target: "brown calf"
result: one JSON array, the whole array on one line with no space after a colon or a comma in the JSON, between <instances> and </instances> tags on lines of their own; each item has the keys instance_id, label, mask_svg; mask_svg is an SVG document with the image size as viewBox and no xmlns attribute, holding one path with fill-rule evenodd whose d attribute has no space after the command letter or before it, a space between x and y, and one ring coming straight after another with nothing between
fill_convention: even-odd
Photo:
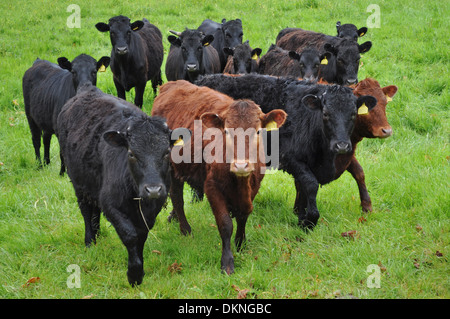
<instances>
[{"instance_id":1,"label":"brown calf","mask_svg":"<svg viewBox=\"0 0 450 319\"><path fill-rule=\"evenodd\" d=\"M373 79L367 78L356 85L353 93L357 96L371 95L377 99L377 105L366 114L358 114L356 118L355 126L351 136L352 148L352 152L347 154L339 154L336 158L335 162L336 170L336 180L346 170L352 174L358 185L360 195L362 210L365 212L372 211L372 206L370 197L365 184L365 177L363 169L355 157L356 146L364 137L369 138L386 138L392 135L392 129L388 122L386 115L386 105L396 93L398 89L396 85L391 85L381 88L379 82Z\"/></svg>"},{"instance_id":2,"label":"brown calf","mask_svg":"<svg viewBox=\"0 0 450 319\"><path fill-rule=\"evenodd\" d=\"M168 82L160 88L160 93L154 102L152 114L165 117L168 125L172 130L181 127L189 128L193 133L190 140L186 141L180 152L191 151L191 163L182 162L176 163L172 155L172 182L170 194L174 210L180 223L180 228L183 234L191 233L191 229L184 212L183 189L184 182L188 182L193 188L203 187L215 217L222 242L221 268L228 274L234 273L234 261L230 243L233 230L232 216L236 218L237 228L235 239L236 246L239 251L245 238L245 227L247 219L253 208L252 202L258 191L264 175L262 171L265 166L265 160L258 156L256 162L251 162L249 154L251 148L260 148L260 139L257 133L268 125L278 127L282 126L286 118L286 113L281 110L274 110L266 114L262 112L259 106L250 100L235 100L223 94L206 87L198 87L186 81ZM195 163L196 148L201 148L202 153L211 148L213 144L217 145L211 153L216 158L212 161L202 157L201 162ZM245 156L237 149L236 140L239 140L239 129L249 132L255 132L244 137L245 143ZM199 127L195 125L194 120L202 120L201 134L202 140L200 144L196 139ZM216 128L219 135L213 135L207 139L205 133L208 128ZM234 155L231 159L226 156L232 149Z\"/></svg>"}]
</instances>

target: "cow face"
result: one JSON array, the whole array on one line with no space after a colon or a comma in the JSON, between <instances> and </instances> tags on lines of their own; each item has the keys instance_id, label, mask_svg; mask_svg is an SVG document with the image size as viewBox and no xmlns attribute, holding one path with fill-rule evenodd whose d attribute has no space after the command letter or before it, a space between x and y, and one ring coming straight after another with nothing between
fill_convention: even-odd
<instances>
[{"instance_id":1,"label":"cow face","mask_svg":"<svg viewBox=\"0 0 450 319\"><path fill-rule=\"evenodd\" d=\"M360 53L364 53L370 50L372 45L370 41L364 43L360 45L351 40L346 39L342 39L335 47L327 42L324 46L325 51L329 51L334 55L336 71L337 81L338 84L345 85L356 84L358 81L358 73L360 58Z\"/></svg>"},{"instance_id":2,"label":"cow face","mask_svg":"<svg viewBox=\"0 0 450 319\"><path fill-rule=\"evenodd\" d=\"M71 62L65 57L61 57L57 60L60 67L69 71L72 73L73 81L74 88L77 89L79 85L86 82L89 82L96 86L97 74L98 71L105 71L108 66L110 62L110 58L105 56L101 58L98 62L93 58L88 55L82 54L78 56Z\"/></svg>"},{"instance_id":3,"label":"cow face","mask_svg":"<svg viewBox=\"0 0 450 319\"><path fill-rule=\"evenodd\" d=\"M224 47L230 48L234 48L238 46L238 45L242 43L243 35L242 25L242 21L239 19L227 21L224 18L222 21L222 30L224 38Z\"/></svg>"},{"instance_id":4,"label":"cow face","mask_svg":"<svg viewBox=\"0 0 450 319\"><path fill-rule=\"evenodd\" d=\"M309 94L302 98L302 103L312 110L321 111L323 127L323 131L329 142L329 151L336 154L344 154L352 151L352 145L350 140L350 136L354 128L355 120L358 112L369 112L376 104L376 99L371 96L363 96L356 98L351 89L338 86L331 86L326 88L325 92L321 96L317 96Z\"/></svg>"},{"instance_id":5,"label":"cow face","mask_svg":"<svg viewBox=\"0 0 450 319\"><path fill-rule=\"evenodd\" d=\"M234 74L248 74L252 72L256 72L257 66L257 60L259 60L260 55L262 51L259 47L252 50L248 43L248 39L245 43L239 45L234 48L225 47L223 50L226 55L232 56L233 60Z\"/></svg>"},{"instance_id":6,"label":"cow face","mask_svg":"<svg viewBox=\"0 0 450 319\"><path fill-rule=\"evenodd\" d=\"M216 114L208 112L203 114L200 119L205 126L210 128L212 127L220 129L225 134L225 144L227 157L232 154L232 158L227 158L227 162L230 166L230 172L234 174L238 177L248 177L257 167L256 163L260 162L264 163L264 159L260 158L258 153L260 142L260 132L262 128L273 129L277 129L283 125L287 115L283 110L274 110L266 114L261 111L260 107L250 100L239 100L230 105L225 119Z\"/></svg>"},{"instance_id":7,"label":"cow face","mask_svg":"<svg viewBox=\"0 0 450 319\"><path fill-rule=\"evenodd\" d=\"M373 79L365 79L357 84L354 90L354 94L357 96L369 95L374 96L377 100L376 106L366 114L358 114L355 125L355 132L359 137L378 138L386 138L392 135L393 131L387 119L386 112L386 105L396 93L398 89L396 85L391 85L381 88L378 82Z\"/></svg>"},{"instance_id":8,"label":"cow face","mask_svg":"<svg viewBox=\"0 0 450 319\"><path fill-rule=\"evenodd\" d=\"M170 181L169 174L170 146L170 131L164 121L158 117L146 118L132 119L125 131L109 131L104 133L103 138L108 144L112 146L126 149L126 159L129 171L138 195L140 199L147 200L166 198Z\"/></svg>"},{"instance_id":9,"label":"cow face","mask_svg":"<svg viewBox=\"0 0 450 319\"><path fill-rule=\"evenodd\" d=\"M113 48L114 53L120 56L124 55L128 53L131 41L132 33L138 31L144 26L144 22L140 20L134 22L130 24L130 18L123 16L117 16L109 19L109 25L101 22L96 24L96 28L101 32L110 32L110 37Z\"/></svg>"},{"instance_id":10,"label":"cow face","mask_svg":"<svg viewBox=\"0 0 450 319\"><path fill-rule=\"evenodd\" d=\"M367 32L368 29L365 27L363 27L359 29L353 24L343 24L342 26L340 21L339 20L336 24L337 32L337 37L342 38L347 38L356 42L358 38L364 36Z\"/></svg>"},{"instance_id":11,"label":"cow face","mask_svg":"<svg viewBox=\"0 0 450 319\"><path fill-rule=\"evenodd\" d=\"M294 51L289 51L289 57L293 59L298 61L300 68L300 76L303 80L308 81L317 81L319 77L320 69L321 65L325 63L321 61L327 61L326 63L328 64L328 60L331 58L331 52L326 52L319 56L318 50L313 49L306 49L300 54Z\"/></svg>"},{"instance_id":12,"label":"cow face","mask_svg":"<svg viewBox=\"0 0 450 319\"><path fill-rule=\"evenodd\" d=\"M201 72L203 68L202 63L204 51L204 48L210 45L214 38L212 35L208 35L204 36L202 32L195 30L191 30L187 29L181 33L179 37L172 36L172 35L168 37L169 42L174 46L180 49L184 64L184 70L186 70L190 78L194 78Z\"/></svg>"}]
</instances>

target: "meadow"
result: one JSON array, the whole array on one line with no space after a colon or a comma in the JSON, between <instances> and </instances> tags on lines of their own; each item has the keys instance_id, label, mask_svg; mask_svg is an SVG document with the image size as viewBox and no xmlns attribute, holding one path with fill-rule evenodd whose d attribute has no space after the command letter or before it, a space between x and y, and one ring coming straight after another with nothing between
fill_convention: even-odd
<instances>
[{"instance_id":1,"label":"meadow","mask_svg":"<svg viewBox=\"0 0 450 319\"><path fill-rule=\"evenodd\" d=\"M449 1L348 1L290 0L229 1L189 0L140 1L126 2L101 0L41 1L0 1L0 202L0 298L94 298L206 298L289 299L306 298L446 299L450 297L450 237L449 62ZM373 12L367 10L370 4L379 5L378 23L358 42L373 41L373 48L362 56L359 79L376 78L382 86L398 85L399 91L387 107L387 115L394 132L389 139L365 139L358 145L356 156L363 167L374 210L367 215L361 212L357 186L350 174L345 173L337 180L320 188L317 200L321 218L313 231L305 232L297 226L297 219L292 210L296 192L292 177L280 171L265 177L247 224L247 243L240 253L234 249L235 273L229 276L220 272L221 240L208 202L192 203L190 188L185 187L186 214L194 233L186 237L181 234L177 223L168 223L167 218L172 206L169 198L149 235L144 252L145 276L142 285L132 289L126 279L127 253L111 224L102 217L101 233L96 245L88 249L84 245L84 224L69 177L59 177L59 146L55 136L52 141L50 166L37 169L22 97L22 76L37 57L54 62L63 55L70 60L84 52L97 59L111 52L110 36L97 31L94 25L122 13L133 21L145 17L162 30L166 59L169 46L167 39L169 29L181 31L186 27L195 28L207 17L215 21L239 18L243 21L244 39L266 52L282 28L299 27L334 35L336 22L353 23L359 28L373 22ZM106 93L117 95L109 68L98 75L97 86ZM67 20L73 12L66 12L72 2L80 7L81 28L68 28ZM144 111L150 113L154 97L149 84L144 96ZM79 288L71 288L73 269L79 269ZM133 88L127 95L128 100L134 100ZM354 236L342 236L351 230Z\"/></svg>"}]
</instances>

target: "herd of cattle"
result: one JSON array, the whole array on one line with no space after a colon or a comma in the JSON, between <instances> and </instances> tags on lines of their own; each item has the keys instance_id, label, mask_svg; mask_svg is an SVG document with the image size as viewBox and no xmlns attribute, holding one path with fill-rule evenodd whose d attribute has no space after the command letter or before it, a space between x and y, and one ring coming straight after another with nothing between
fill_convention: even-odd
<instances>
[{"instance_id":1,"label":"herd of cattle","mask_svg":"<svg viewBox=\"0 0 450 319\"><path fill-rule=\"evenodd\" d=\"M205 19L197 29L186 29L181 32L171 30L167 40L171 44L165 67L167 83L162 86L163 41L161 31L146 19L132 22L126 16L118 16L95 25L100 32L109 32L112 48L110 57L104 56L97 61L89 55L82 54L71 61L61 56L55 64L38 58L23 76L24 103L36 157L41 166L40 145L43 137L45 165L50 163L50 140L54 133L59 139L62 176L67 168L85 224L85 245L89 246L96 241L101 211L111 223L128 251L128 280L131 285L141 284L143 277L143 247L155 219L170 195L173 206L170 218L178 220L182 234L189 234L191 229L184 212L183 185L187 181L199 201L206 195L214 214L222 241L221 269L229 274L235 272L231 243L233 228L232 217L236 218L237 227L235 241L238 251L245 240L245 225L263 178L264 158L257 157L256 163L250 160L247 152L244 157L235 155L230 161L192 161L176 163L171 158L172 151L183 152L197 148L201 151L209 147L213 139L203 139L200 145L193 140L196 120L202 120L202 134L209 128L218 128L223 136L223 154L234 141L233 133L239 128L265 132L267 138L279 138L279 168L294 176L296 192L294 207L300 227L312 229L319 219L316 197L319 185L334 181L346 170L350 172L358 184L363 212L372 210L363 170L355 156L356 145L364 138L387 138L393 133L386 117L386 105L398 91L395 85L381 87L377 81L369 78L358 82L359 55L370 50L372 42L358 44L357 40L367 32L367 28L358 29L352 24L337 23L337 37L297 28L284 28L264 56L260 48L251 48L248 41L243 42L242 20L238 19L219 23ZM97 72L104 71L110 65L118 97L106 94L96 87ZM151 117L142 111L143 97L147 81L151 81L155 96ZM245 147L269 148L258 135L245 139ZM171 134L177 128L185 128L193 132L191 139L181 140ZM135 87L134 105L125 100L125 92Z\"/></svg>"}]
</instances>

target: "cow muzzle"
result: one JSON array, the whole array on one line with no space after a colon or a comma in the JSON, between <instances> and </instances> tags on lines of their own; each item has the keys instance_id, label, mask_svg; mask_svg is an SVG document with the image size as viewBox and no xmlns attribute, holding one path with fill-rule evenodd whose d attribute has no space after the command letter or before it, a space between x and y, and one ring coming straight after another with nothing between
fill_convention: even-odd
<instances>
[{"instance_id":1,"label":"cow muzzle","mask_svg":"<svg viewBox=\"0 0 450 319\"><path fill-rule=\"evenodd\" d=\"M230 164L230 171L239 177L246 177L250 175L253 171L254 169L254 165L251 165L249 162L245 161L237 161Z\"/></svg>"},{"instance_id":2,"label":"cow muzzle","mask_svg":"<svg viewBox=\"0 0 450 319\"><path fill-rule=\"evenodd\" d=\"M151 184L147 184L143 186L143 190L142 191L143 193L141 197L143 198L152 199L156 199L161 197L162 195L163 197L165 187L161 184L149 185Z\"/></svg>"},{"instance_id":3,"label":"cow muzzle","mask_svg":"<svg viewBox=\"0 0 450 319\"><path fill-rule=\"evenodd\" d=\"M345 154L351 152L352 148L350 144L346 142L339 142L335 144L333 148L333 151L338 154Z\"/></svg>"},{"instance_id":4,"label":"cow muzzle","mask_svg":"<svg viewBox=\"0 0 450 319\"><path fill-rule=\"evenodd\" d=\"M128 49L125 45L125 47L116 47L116 53L119 55L125 55L128 51Z\"/></svg>"},{"instance_id":5,"label":"cow muzzle","mask_svg":"<svg viewBox=\"0 0 450 319\"><path fill-rule=\"evenodd\" d=\"M189 72L194 72L198 71L198 65L196 64L187 64L186 66L186 70Z\"/></svg>"},{"instance_id":6,"label":"cow muzzle","mask_svg":"<svg viewBox=\"0 0 450 319\"><path fill-rule=\"evenodd\" d=\"M350 78L346 80L346 84L348 85L355 84L359 81L358 80L357 78Z\"/></svg>"}]
</instances>

